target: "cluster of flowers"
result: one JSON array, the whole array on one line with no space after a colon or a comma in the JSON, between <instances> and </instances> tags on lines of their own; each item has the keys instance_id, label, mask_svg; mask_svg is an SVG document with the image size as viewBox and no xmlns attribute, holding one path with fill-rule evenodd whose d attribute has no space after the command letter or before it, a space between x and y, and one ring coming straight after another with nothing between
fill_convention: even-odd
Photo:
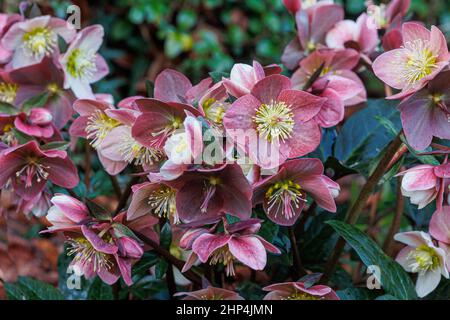
<instances>
[{"instance_id":1,"label":"cluster of flowers","mask_svg":"<svg viewBox=\"0 0 450 320\"><path fill-rule=\"evenodd\" d=\"M400 105L403 128L409 144L420 151L431 144L433 137L450 139L447 106L450 72L445 70L450 58L444 36L435 26L430 31L416 23L401 23L410 1L395 0L385 7L370 6L356 21L344 20L344 8L329 1L283 1L295 17L298 34L285 49L282 60L286 67L293 70L291 78L282 75L279 65L235 64L229 76L215 82L210 76L195 85L184 75L174 70L165 70L157 76L151 97L135 96L124 99L115 106L110 96L93 93L90 85L106 75L109 69L98 51L102 43L103 31L101 26L86 27L78 32L65 21L47 16L26 18L22 15L0 15L0 98L2 110L0 117L0 186L3 192L13 193L20 209L46 215L51 225L47 232L62 232L67 237L74 271L89 278L97 274L107 284L115 283L121 275L127 285L132 285L131 268L151 246L142 242L141 234L158 244L158 223L165 220L171 222L173 232L181 234L175 245L187 253L183 273L197 263L222 264L228 276L235 275L234 264L238 262L254 270L264 270L268 253L277 254L281 251L257 234L264 221L251 216L255 207L262 206L267 218L280 226L293 226L311 200L326 211L335 212L339 185L324 174L323 164L316 158L303 158L320 146L322 128L334 127L344 119L345 107L366 101L366 90L356 72L369 68L387 84L402 91L388 98L404 99ZM436 287L442 275L448 277L446 245L450 243L448 232L450 208L443 205L447 174L447 161L442 166L420 166L404 172L403 193L422 207L437 198L439 211L433 216L430 232L439 243L438 248L427 234L414 232L399 234L396 239L409 245L399 255L398 260L408 271L419 272L418 294L424 296ZM89 201L84 203L70 196L56 193L49 202L50 182L64 188L74 188L78 183L77 169L64 150L63 131L70 122L69 136L88 139L109 175L116 175L133 166L142 181L134 185L129 207L115 216ZM268 286L266 299L339 299L327 286L290 282ZM209 287L200 291L187 293L188 298L240 298L235 292ZM379 29L385 30L381 43L386 52L378 57Z\"/></svg>"}]
</instances>

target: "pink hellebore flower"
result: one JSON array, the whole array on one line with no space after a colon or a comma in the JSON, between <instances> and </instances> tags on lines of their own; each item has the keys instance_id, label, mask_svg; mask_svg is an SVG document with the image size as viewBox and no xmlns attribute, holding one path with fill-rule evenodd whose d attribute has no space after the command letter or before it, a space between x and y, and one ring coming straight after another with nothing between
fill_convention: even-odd
<instances>
[{"instance_id":1,"label":"pink hellebore flower","mask_svg":"<svg viewBox=\"0 0 450 320\"><path fill-rule=\"evenodd\" d=\"M254 189L253 204L262 203L265 211L270 220L278 224L288 226L293 225L300 215L307 201L307 195L312 196L319 206L331 212L336 212L336 205L334 199L339 192L340 188L338 184L323 174L324 169L322 163L317 159L302 158L288 161L281 166L278 173L263 180L254 185Z\"/></svg>"},{"instance_id":2,"label":"pink hellebore flower","mask_svg":"<svg viewBox=\"0 0 450 320\"><path fill-rule=\"evenodd\" d=\"M321 127L331 127L337 124L343 120L346 106L357 104L366 101L366 92L363 83L352 69L356 67L359 61L359 55L354 49L341 49L337 50L321 49L314 52L309 56L300 62L300 68L291 77L293 88L300 89L306 87L309 83L311 86L309 90L315 94L326 99L319 112L314 118ZM311 77L317 72L322 65L321 73L314 82L310 84Z\"/></svg>"},{"instance_id":3,"label":"pink hellebore flower","mask_svg":"<svg viewBox=\"0 0 450 320\"><path fill-rule=\"evenodd\" d=\"M440 245L442 243L446 245L450 245L450 206L443 206L441 210L437 210L432 216L430 221L429 228L430 233L433 238L439 241ZM447 266L450 266L450 261L447 261Z\"/></svg>"},{"instance_id":4,"label":"pink hellebore flower","mask_svg":"<svg viewBox=\"0 0 450 320\"><path fill-rule=\"evenodd\" d=\"M450 71L443 71L432 80L428 84L427 88L422 89L401 102L399 106L403 128L409 144L416 150L422 150L428 147L432 141L433 136L443 139L450 139Z\"/></svg>"},{"instance_id":5,"label":"pink hellebore flower","mask_svg":"<svg viewBox=\"0 0 450 320\"><path fill-rule=\"evenodd\" d=\"M245 300L240 295L233 291L228 290L209 286L207 288L195 291L187 292L178 292L173 296L186 296L181 300Z\"/></svg>"},{"instance_id":6,"label":"pink hellebore flower","mask_svg":"<svg viewBox=\"0 0 450 320\"><path fill-rule=\"evenodd\" d=\"M295 69L300 61L310 53L315 50L321 47L324 47L326 33L338 22L344 19L344 11L341 5L330 3L327 1L322 1L310 7L297 11L295 18L297 29L297 35L286 47L281 58L282 63L289 69Z\"/></svg>"},{"instance_id":7,"label":"pink hellebore flower","mask_svg":"<svg viewBox=\"0 0 450 320\"><path fill-rule=\"evenodd\" d=\"M139 111L143 113L138 116L132 127L132 135L135 140L144 146L162 151L167 139L173 135L177 129L182 129L184 121L188 114L192 115L195 117L200 115L199 111L193 107L184 103L172 102L165 102L155 99L138 99L135 102Z\"/></svg>"},{"instance_id":8,"label":"pink hellebore flower","mask_svg":"<svg viewBox=\"0 0 450 320\"><path fill-rule=\"evenodd\" d=\"M70 196L62 194L55 194L50 200L53 205L48 211L46 218L50 223L51 225L46 232L71 231L81 231L81 224L90 220L88 209L84 203Z\"/></svg>"},{"instance_id":9,"label":"pink hellebore flower","mask_svg":"<svg viewBox=\"0 0 450 320\"><path fill-rule=\"evenodd\" d=\"M410 197L410 202L417 205L420 210L430 203L437 197L440 186L440 178L436 174L436 166L430 165L419 165L398 174L403 176L401 187L403 196Z\"/></svg>"},{"instance_id":10,"label":"pink hellebore flower","mask_svg":"<svg viewBox=\"0 0 450 320\"><path fill-rule=\"evenodd\" d=\"M14 122L15 127L20 131L30 136L46 138L52 137L55 131L54 127L52 124L53 117L48 110L41 108L33 108L28 115L23 112L19 113Z\"/></svg>"},{"instance_id":11,"label":"pink hellebore flower","mask_svg":"<svg viewBox=\"0 0 450 320\"><path fill-rule=\"evenodd\" d=\"M326 35L326 45L330 48L335 48L340 49L347 48L351 48L361 52L364 54L369 54L374 51L378 43L378 30L369 25L367 16L364 12L356 21L348 20L339 21Z\"/></svg>"},{"instance_id":12,"label":"pink hellebore flower","mask_svg":"<svg viewBox=\"0 0 450 320\"><path fill-rule=\"evenodd\" d=\"M192 243L192 252L197 255L201 262L205 263L211 258L210 264L222 263L226 268L226 272L228 276L234 276L234 259L255 270L263 270L267 261L267 255L266 250L272 253L279 254L280 250L259 236L255 234L261 226L260 220L256 219L248 219L250 220L235 223L230 225L225 225L225 233L204 233L198 236Z\"/></svg>"},{"instance_id":13,"label":"pink hellebore flower","mask_svg":"<svg viewBox=\"0 0 450 320\"><path fill-rule=\"evenodd\" d=\"M12 80L18 85L19 89L22 88L35 96L46 94L46 99L45 104L41 106L51 113L53 119L52 121L58 129L63 128L72 117L73 113L72 105L75 99L72 92L63 88L64 81L62 72L56 67L54 62L49 58L44 58L40 63L11 71L9 75Z\"/></svg>"},{"instance_id":14,"label":"pink hellebore flower","mask_svg":"<svg viewBox=\"0 0 450 320\"><path fill-rule=\"evenodd\" d=\"M448 65L450 58L445 37L437 27L433 26L430 31L418 23L409 22L403 24L402 29L403 45L401 48L392 50L385 53L380 56L374 61L373 66L374 73L384 82L393 88L402 90L398 94L388 97L388 99L398 99L403 98L421 89L431 80L444 68Z\"/></svg>"},{"instance_id":15,"label":"pink hellebore flower","mask_svg":"<svg viewBox=\"0 0 450 320\"><path fill-rule=\"evenodd\" d=\"M20 108L24 102L40 93L41 93L40 88L32 85L19 83L10 75L15 74L17 70L5 71L0 68L0 102L6 103L18 108Z\"/></svg>"},{"instance_id":16,"label":"pink hellebore flower","mask_svg":"<svg viewBox=\"0 0 450 320\"><path fill-rule=\"evenodd\" d=\"M411 0L394 0L390 1L387 5L383 4L377 5L373 4L373 2L369 0L370 1L366 1L367 9L367 13L369 16L369 21L372 25L378 29L383 29L394 28L398 27L401 23L409 8Z\"/></svg>"},{"instance_id":17,"label":"pink hellebore flower","mask_svg":"<svg viewBox=\"0 0 450 320\"><path fill-rule=\"evenodd\" d=\"M229 164L213 169L198 169L194 171L188 171L175 180L165 182L177 191L176 196L176 209L181 220L185 223L195 222L200 220L211 221L218 221L223 213L227 213L242 219L248 219L251 214L251 205L252 189L238 164Z\"/></svg>"},{"instance_id":18,"label":"pink hellebore flower","mask_svg":"<svg viewBox=\"0 0 450 320\"><path fill-rule=\"evenodd\" d=\"M419 231L411 231L409 232L399 233L395 235L394 239L407 245L407 246L398 253L396 260L407 272L418 273L418 276L416 284L416 291L419 297L424 297L434 290L438 285L441 279L441 275L448 279L450 277L446 267L446 252L441 248L436 247L429 234Z\"/></svg>"},{"instance_id":19,"label":"pink hellebore flower","mask_svg":"<svg viewBox=\"0 0 450 320\"><path fill-rule=\"evenodd\" d=\"M127 220L133 220L150 213L160 217L164 217L172 220L177 225L180 221L177 213L175 197L176 193L171 187L163 183L144 182L133 186L132 189L133 193L130 205L127 211Z\"/></svg>"},{"instance_id":20,"label":"pink hellebore flower","mask_svg":"<svg viewBox=\"0 0 450 320\"><path fill-rule=\"evenodd\" d=\"M283 163L286 159L303 156L316 149L321 139L321 130L314 118L318 113L326 100L303 91L291 89L291 81L287 77L280 75L272 75L257 82L250 93L237 99L226 113L224 119L224 126L228 135L250 158L253 162L264 168L273 168Z\"/></svg>"},{"instance_id":21,"label":"pink hellebore flower","mask_svg":"<svg viewBox=\"0 0 450 320\"><path fill-rule=\"evenodd\" d=\"M2 46L8 50L13 51L13 55L11 63L13 69L31 65L41 62L45 57L59 54L58 45L58 36L62 37L66 43L70 43L76 34L75 28L69 23L64 20L57 18L53 18L49 16L41 16L15 23L10 28L2 38Z\"/></svg>"},{"instance_id":22,"label":"pink hellebore flower","mask_svg":"<svg viewBox=\"0 0 450 320\"><path fill-rule=\"evenodd\" d=\"M324 285L314 285L310 287L306 287L303 282L285 282L287 283L282 283L270 285L263 288L263 290L270 292L264 297L264 300L340 300L336 293L329 287Z\"/></svg>"},{"instance_id":23,"label":"pink hellebore flower","mask_svg":"<svg viewBox=\"0 0 450 320\"><path fill-rule=\"evenodd\" d=\"M101 46L103 41L104 31L102 25L94 25L85 28L78 33L76 37L71 43L68 49L59 59L63 69L65 77L64 88L71 88L77 98L94 99L95 97L92 91L90 84L95 82L101 79L108 74L109 70L104 58L97 53Z\"/></svg>"},{"instance_id":24,"label":"pink hellebore flower","mask_svg":"<svg viewBox=\"0 0 450 320\"><path fill-rule=\"evenodd\" d=\"M10 148L4 151L0 155L0 167L3 168L0 174L0 187L3 188L10 179L15 190L22 198L31 199L38 195L44 188L47 181L48 180L57 185L66 188L73 188L78 184L79 180L75 166L68 156L66 152L61 150L41 150L36 141L31 141L19 146Z\"/></svg>"},{"instance_id":25,"label":"pink hellebore flower","mask_svg":"<svg viewBox=\"0 0 450 320\"><path fill-rule=\"evenodd\" d=\"M253 66L248 65L246 64L238 63L233 66L231 70L229 79L224 78L223 81L224 85L229 93L233 96L237 98L250 93L253 88L257 82L263 79L264 77L275 74L280 74L282 70L279 66L275 65L264 67L256 61L253 61Z\"/></svg>"}]
</instances>

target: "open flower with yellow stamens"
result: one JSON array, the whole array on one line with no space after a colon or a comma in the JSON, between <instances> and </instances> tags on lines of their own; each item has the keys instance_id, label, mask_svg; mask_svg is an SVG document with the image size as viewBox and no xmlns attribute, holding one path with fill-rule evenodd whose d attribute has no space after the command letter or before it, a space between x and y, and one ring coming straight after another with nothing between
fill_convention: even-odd
<instances>
[{"instance_id":1,"label":"open flower with yellow stamens","mask_svg":"<svg viewBox=\"0 0 450 320\"><path fill-rule=\"evenodd\" d=\"M329 287L324 285L315 285L308 287L302 282L288 282L284 283L280 283L267 286L262 289L269 292L264 298L264 300L340 300L336 293Z\"/></svg>"},{"instance_id":2,"label":"open flower with yellow stamens","mask_svg":"<svg viewBox=\"0 0 450 320\"><path fill-rule=\"evenodd\" d=\"M109 69L103 57L97 53L101 46L103 41L104 31L102 25L94 25L85 28L78 33L76 37L71 43L68 49L59 59L63 69L65 78L64 88L71 88L77 98L91 99L95 98L90 84L95 82L101 79L108 74Z\"/></svg>"},{"instance_id":3,"label":"open flower with yellow stamens","mask_svg":"<svg viewBox=\"0 0 450 320\"><path fill-rule=\"evenodd\" d=\"M187 292L178 292L173 296L186 296L181 300L245 300L239 294L233 291L228 290L209 286L207 288L195 291Z\"/></svg>"},{"instance_id":4,"label":"open flower with yellow stamens","mask_svg":"<svg viewBox=\"0 0 450 320\"><path fill-rule=\"evenodd\" d=\"M52 56L59 54L58 43L58 36L62 37L68 44L76 35L76 29L69 23L64 20L57 18L53 18L49 16L40 16L13 24L3 37L1 43L4 48L13 52L11 64L12 69L18 68L35 64L40 62L47 56Z\"/></svg>"},{"instance_id":5,"label":"open flower with yellow stamens","mask_svg":"<svg viewBox=\"0 0 450 320\"><path fill-rule=\"evenodd\" d=\"M407 245L407 246L398 253L396 260L407 272L417 273L416 291L419 297L424 297L433 291L438 285L442 276L448 279L449 277L449 273L446 267L446 261L447 259L445 250L436 246L435 245L429 234L421 231L412 231L395 234L394 239Z\"/></svg>"},{"instance_id":6,"label":"open flower with yellow stamens","mask_svg":"<svg viewBox=\"0 0 450 320\"><path fill-rule=\"evenodd\" d=\"M288 77L280 75L271 75L257 82L250 93L241 97L235 101L225 114L223 123L228 137L255 163L264 168L273 168L279 166L287 159L302 156L316 149L321 139L321 131L319 125L312 118L317 115L326 99L318 97L303 91L291 89L291 83Z\"/></svg>"},{"instance_id":7,"label":"open flower with yellow stamens","mask_svg":"<svg viewBox=\"0 0 450 320\"><path fill-rule=\"evenodd\" d=\"M444 68L449 64L450 56L445 37L441 31L436 27L432 26L431 31L417 23L409 22L402 25L403 47L389 51L383 54L376 59L373 64L374 73L384 82L394 88L402 91L398 93L387 98L389 99L398 99L403 98L421 89L431 80Z\"/></svg>"},{"instance_id":8,"label":"open flower with yellow stamens","mask_svg":"<svg viewBox=\"0 0 450 320\"><path fill-rule=\"evenodd\" d=\"M336 212L336 205L334 199L337 195L340 189L339 185L323 174L324 169L322 163L317 159L302 158L288 161L281 166L278 173L263 180L254 185L254 193L253 200L254 204L262 203L265 211L269 219L278 224L290 226L294 224L300 215L307 201L307 195L311 196L319 206L331 212Z\"/></svg>"}]
</instances>

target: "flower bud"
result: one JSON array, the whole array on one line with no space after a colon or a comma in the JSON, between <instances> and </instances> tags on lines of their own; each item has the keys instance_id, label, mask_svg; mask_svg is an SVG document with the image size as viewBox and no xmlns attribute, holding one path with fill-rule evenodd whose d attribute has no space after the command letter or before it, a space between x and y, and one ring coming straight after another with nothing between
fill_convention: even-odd
<instances>
[{"instance_id":1,"label":"flower bud","mask_svg":"<svg viewBox=\"0 0 450 320\"><path fill-rule=\"evenodd\" d=\"M53 118L50 112L47 110L43 108L36 108L31 110L29 115L28 118L30 123L36 125L43 126L48 125L52 122Z\"/></svg>"}]
</instances>

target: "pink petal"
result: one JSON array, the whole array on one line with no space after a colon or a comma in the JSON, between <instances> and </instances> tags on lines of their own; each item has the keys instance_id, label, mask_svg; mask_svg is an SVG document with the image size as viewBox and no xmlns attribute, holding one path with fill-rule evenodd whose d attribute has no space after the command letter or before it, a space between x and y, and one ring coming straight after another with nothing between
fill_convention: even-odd
<instances>
[{"instance_id":1,"label":"pink petal","mask_svg":"<svg viewBox=\"0 0 450 320\"><path fill-rule=\"evenodd\" d=\"M273 101L275 101L279 95L283 90L291 88L291 84L290 79L285 76L279 75L271 75L261 80L256 83L251 91L252 95L253 95L260 101L265 104L269 104Z\"/></svg>"},{"instance_id":2,"label":"pink petal","mask_svg":"<svg viewBox=\"0 0 450 320\"><path fill-rule=\"evenodd\" d=\"M267 259L267 255L264 246L258 238L251 236L245 236L241 237L237 236L232 236L228 243L229 249L233 256L244 264L251 268L255 270L263 270L266 265Z\"/></svg>"},{"instance_id":3,"label":"pink petal","mask_svg":"<svg viewBox=\"0 0 450 320\"><path fill-rule=\"evenodd\" d=\"M230 236L225 235L202 234L195 240L192 246L193 251L197 254L201 262L206 263L209 258L214 251L226 245L230 241Z\"/></svg>"},{"instance_id":4,"label":"pink petal","mask_svg":"<svg viewBox=\"0 0 450 320\"><path fill-rule=\"evenodd\" d=\"M66 216L73 222L78 223L84 220L88 217L88 210L85 204L78 200L70 196L62 194L57 194L51 198L51 202L61 210L64 214Z\"/></svg>"},{"instance_id":5,"label":"pink petal","mask_svg":"<svg viewBox=\"0 0 450 320\"><path fill-rule=\"evenodd\" d=\"M310 120L320 111L321 107L325 101L325 99L313 95L304 91L288 89L290 90L282 90L277 99L279 101L283 101L289 106L291 106L292 111L295 115L296 120L304 121L305 122Z\"/></svg>"},{"instance_id":6,"label":"pink petal","mask_svg":"<svg viewBox=\"0 0 450 320\"><path fill-rule=\"evenodd\" d=\"M106 242L102 239L93 231L86 226L82 224L81 229L83 234L96 250L107 254L113 254L117 253L118 249L118 247L112 244Z\"/></svg>"},{"instance_id":7,"label":"pink petal","mask_svg":"<svg viewBox=\"0 0 450 320\"><path fill-rule=\"evenodd\" d=\"M162 72L156 77L155 84L154 97L162 101L169 102L185 102L185 96L189 89L191 89L192 85L188 78L179 72L171 69L167 69Z\"/></svg>"},{"instance_id":8,"label":"pink petal","mask_svg":"<svg viewBox=\"0 0 450 320\"><path fill-rule=\"evenodd\" d=\"M432 216L430 221L429 228L430 233L436 240L441 241L447 244L450 244L450 206L444 206L441 210L436 211Z\"/></svg>"}]
</instances>

